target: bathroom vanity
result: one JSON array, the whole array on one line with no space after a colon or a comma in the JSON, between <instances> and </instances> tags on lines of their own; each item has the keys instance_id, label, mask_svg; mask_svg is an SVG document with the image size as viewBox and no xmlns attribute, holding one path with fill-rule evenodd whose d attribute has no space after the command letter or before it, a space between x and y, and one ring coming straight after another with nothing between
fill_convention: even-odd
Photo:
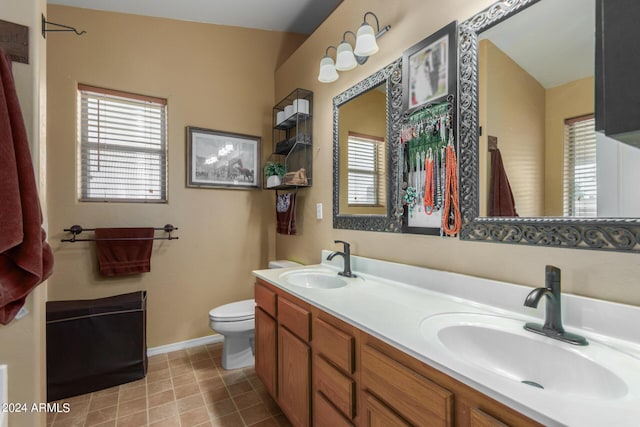
<instances>
[{"instance_id":1,"label":"bathroom vanity","mask_svg":"<svg viewBox=\"0 0 640 427\"><path fill-rule=\"evenodd\" d=\"M256 329L256 373L294 426L473 426L604 425L633 425L640 415L640 346L637 332L614 327L616 317L622 316L628 325L640 320L640 309L563 294L565 327L585 335L590 342L583 349L523 330L525 321L541 321L542 311L525 308L522 303L531 288L444 272L352 256L352 265L357 278L338 277L342 261L291 269L255 271Z\"/></svg>"}]
</instances>

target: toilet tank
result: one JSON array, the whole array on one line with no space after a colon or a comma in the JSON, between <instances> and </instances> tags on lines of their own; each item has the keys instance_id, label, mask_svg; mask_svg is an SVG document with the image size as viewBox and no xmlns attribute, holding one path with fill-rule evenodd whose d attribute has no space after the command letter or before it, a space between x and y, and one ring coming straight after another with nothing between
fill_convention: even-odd
<instances>
[{"instance_id":1,"label":"toilet tank","mask_svg":"<svg viewBox=\"0 0 640 427\"><path fill-rule=\"evenodd\" d=\"M303 265L301 264L293 261L285 260L272 260L274 261L269 261L268 265L269 269L281 268L296 267Z\"/></svg>"}]
</instances>

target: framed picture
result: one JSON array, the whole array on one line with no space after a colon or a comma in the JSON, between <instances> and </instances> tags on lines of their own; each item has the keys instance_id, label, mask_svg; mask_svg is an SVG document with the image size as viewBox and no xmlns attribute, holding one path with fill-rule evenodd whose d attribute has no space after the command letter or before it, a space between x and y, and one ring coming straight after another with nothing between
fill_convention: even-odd
<instances>
[{"instance_id":1,"label":"framed picture","mask_svg":"<svg viewBox=\"0 0 640 427\"><path fill-rule=\"evenodd\" d=\"M405 51L402 58L403 104L405 111L410 114L425 105L436 102L450 94L456 95L457 67L456 47L457 21L454 21L443 28Z\"/></svg>"},{"instance_id":2,"label":"framed picture","mask_svg":"<svg viewBox=\"0 0 640 427\"><path fill-rule=\"evenodd\" d=\"M261 139L259 137L212 130L188 126L186 129L187 133L187 187L253 189L260 188L260 156L261 152L260 145Z\"/></svg>"}]
</instances>

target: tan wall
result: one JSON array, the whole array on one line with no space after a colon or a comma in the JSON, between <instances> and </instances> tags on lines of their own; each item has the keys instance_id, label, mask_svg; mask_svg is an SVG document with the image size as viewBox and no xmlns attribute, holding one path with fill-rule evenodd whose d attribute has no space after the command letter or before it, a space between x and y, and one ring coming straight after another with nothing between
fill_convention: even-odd
<instances>
[{"instance_id":1,"label":"tan wall","mask_svg":"<svg viewBox=\"0 0 640 427\"><path fill-rule=\"evenodd\" d=\"M251 298L253 294L251 270L265 267L274 254L274 195L271 191L185 188L185 125L262 136L263 161L271 147L271 113L274 102L274 71L279 61L290 54L303 40L300 35L203 24L50 5L48 12L50 20L85 29L88 33L80 37L66 35L49 36L48 55L49 206L52 243L57 265L49 287L51 300L97 298L144 289L148 291L148 311L147 344L152 347L210 335L208 312L213 307L236 300ZM76 86L82 83L168 99L168 204L80 203L77 196ZM108 280L98 276L95 243L59 243L60 238L70 237L62 230L74 224L91 227L163 226L167 222L179 227L179 240L154 242L150 273Z\"/></svg>"},{"instance_id":2,"label":"tan wall","mask_svg":"<svg viewBox=\"0 0 640 427\"><path fill-rule=\"evenodd\" d=\"M45 166L46 141L44 132L46 91L46 43L40 35L41 23L41 14L46 12L46 0L4 0L0 14L0 19L29 26L29 64L13 63L13 74L30 143L35 173L39 186L41 198L44 202L46 178L44 174ZM29 295L25 306L29 311L28 315L5 326L0 325L0 364L8 364L8 374L9 402L23 402L29 405L46 401L45 323L44 306L47 296L47 284L42 284ZM30 427L46 425L46 414L28 413L8 413L8 422L11 427ZM42 208L46 218L46 204L42 202Z\"/></svg>"},{"instance_id":3,"label":"tan wall","mask_svg":"<svg viewBox=\"0 0 640 427\"><path fill-rule=\"evenodd\" d=\"M548 89L546 93L546 136L545 159L546 170L545 185L545 216L563 216L563 208L564 150L564 120L571 118L594 113L594 77L588 77Z\"/></svg>"},{"instance_id":4,"label":"tan wall","mask_svg":"<svg viewBox=\"0 0 640 427\"><path fill-rule=\"evenodd\" d=\"M498 137L498 145L515 200L516 210L521 217L540 216L544 211L544 180L545 90L536 80L489 40L483 40L480 46L482 58L486 61L486 76L480 76L479 80L485 82L483 97L486 103L486 123L480 122L485 139L489 135ZM479 192L484 199L488 200L488 186ZM488 171L485 183L489 183L491 175Z\"/></svg>"},{"instance_id":5,"label":"tan wall","mask_svg":"<svg viewBox=\"0 0 640 427\"><path fill-rule=\"evenodd\" d=\"M350 132L386 139L386 94L378 90L370 90L340 107L339 120L340 163L347 165L348 147L348 136ZM341 187L339 203L341 214L382 215L386 214L386 206L376 207L367 207L349 206L347 186ZM340 182L344 183L348 182L348 172L346 167L340 169Z\"/></svg>"},{"instance_id":6,"label":"tan wall","mask_svg":"<svg viewBox=\"0 0 640 427\"><path fill-rule=\"evenodd\" d=\"M454 20L463 21L491 4L493 0L454 0L434 7L434 3L421 0L346 0L276 72L276 98L283 97L296 86L314 91L314 186L306 191L305 201L299 207L298 215L310 219L315 218L315 203L324 203L326 213L331 211L332 195L332 98L364 78L401 56L403 51ZM333 239L343 239L352 243L352 252L357 255L394 261L535 286L543 285L545 264L556 264L563 272L563 290L567 292L638 305L640 301L640 289L637 278L640 274L640 262L637 254L632 254L512 245L481 242L470 242L431 236L394 234L333 229L331 217L320 221L307 220L304 232L301 236L276 236L276 255L282 258L291 257L310 263L319 263L321 249L335 249ZM392 24L391 30L379 40L380 52L370 58L365 65L341 74L340 79L330 85L317 82L318 66L327 46L335 43L346 29L355 30L367 10L373 11L380 17L381 25Z\"/></svg>"}]
</instances>

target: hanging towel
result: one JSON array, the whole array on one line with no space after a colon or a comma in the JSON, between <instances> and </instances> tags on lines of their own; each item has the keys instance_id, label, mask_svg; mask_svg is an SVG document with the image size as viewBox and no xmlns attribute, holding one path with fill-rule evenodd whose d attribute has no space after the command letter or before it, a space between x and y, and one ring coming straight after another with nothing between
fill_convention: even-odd
<instances>
[{"instance_id":1,"label":"hanging towel","mask_svg":"<svg viewBox=\"0 0 640 427\"><path fill-rule=\"evenodd\" d=\"M46 234L42 228L42 216L26 130L19 103L11 70L11 62L0 48L0 324L7 324L12 320L24 304L29 293L39 284L51 275L53 267L53 256L50 248L46 241Z\"/></svg>"},{"instance_id":2,"label":"hanging towel","mask_svg":"<svg viewBox=\"0 0 640 427\"><path fill-rule=\"evenodd\" d=\"M276 206L277 228L277 234L296 235L296 193L288 193L278 194L276 191Z\"/></svg>"},{"instance_id":3,"label":"hanging towel","mask_svg":"<svg viewBox=\"0 0 640 427\"><path fill-rule=\"evenodd\" d=\"M499 149L496 148L491 151L491 164L492 172L490 188L488 212L488 216L518 217L516 210L514 197L512 192Z\"/></svg>"},{"instance_id":4,"label":"hanging towel","mask_svg":"<svg viewBox=\"0 0 640 427\"><path fill-rule=\"evenodd\" d=\"M136 274L142 273L150 271L150 260L152 251L154 232L154 228L96 228L95 234L100 274L104 276L118 276Z\"/></svg>"}]
</instances>

